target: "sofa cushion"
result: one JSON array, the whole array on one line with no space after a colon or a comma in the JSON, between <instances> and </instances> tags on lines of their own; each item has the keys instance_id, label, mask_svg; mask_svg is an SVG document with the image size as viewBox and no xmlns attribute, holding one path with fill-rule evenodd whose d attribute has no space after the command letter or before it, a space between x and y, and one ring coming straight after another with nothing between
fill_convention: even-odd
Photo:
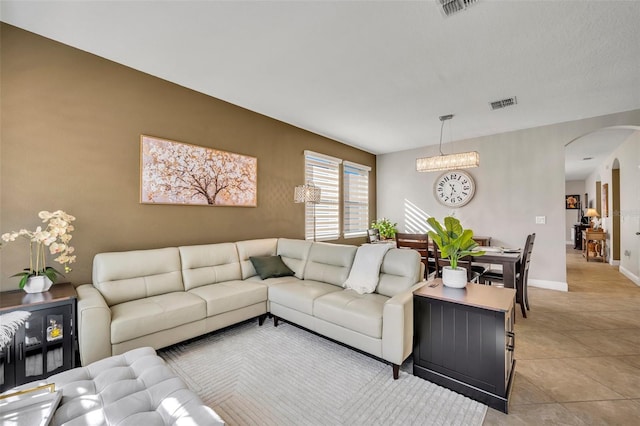
<instances>
[{"instance_id":1,"label":"sofa cushion","mask_svg":"<svg viewBox=\"0 0 640 426\"><path fill-rule=\"evenodd\" d=\"M174 374L152 348L146 347L133 350L121 355L110 357L93 363L85 367L79 367L49 377L46 382L55 384L57 389L62 391L62 400L54 415L52 424L63 425L170 425L193 424L211 425L224 424L221 418L210 408L204 405L198 396L187 388L185 384Z\"/></svg>"},{"instance_id":2,"label":"sofa cushion","mask_svg":"<svg viewBox=\"0 0 640 426\"><path fill-rule=\"evenodd\" d=\"M270 238L268 239L260 239L240 241L235 243L237 248L241 269L241 279L246 279L257 274L249 257L256 256L271 256L276 255L276 250L278 239L274 238Z\"/></svg>"},{"instance_id":3,"label":"sofa cushion","mask_svg":"<svg viewBox=\"0 0 640 426\"><path fill-rule=\"evenodd\" d=\"M188 290L204 285L233 280L237 280L241 279L241 271L239 259L235 243L220 243L216 244L185 246L179 247L180 256L182 263L182 271L185 289Z\"/></svg>"},{"instance_id":4,"label":"sofa cushion","mask_svg":"<svg viewBox=\"0 0 640 426\"><path fill-rule=\"evenodd\" d=\"M304 270L312 243L310 241L280 238L277 244L277 254L280 255L283 261L289 268L295 272L295 276L300 279L303 279L304 275Z\"/></svg>"},{"instance_id":5,"label":"sofa cushion","mask_svg":"<svg viewBox=\"0 0 640 426\"><path fill-rule=\"evenodd\" d=\"M261 279L266 279L276 277L293 276L294 272L284 263L279 255L274 256L253 256L249 258Z\"/></svg>"},{"instance_id":6,"label":"sofa cushion","mask_svg":"<svg viewBox=\"0 0 640 426\"><path fill-rule=\"evenodd\" d=\"M399 249L395 248L388 251L385 256L382 263L378 285L376 292L385 296L392 297L410 288L421 280L421 261L420 254L415 250Z\"/></svg>"},{"instance_id":7,"label":"sofa cushion","mask_svg":"<svg viewBox=\"0 0 640 426\"><path fill-rule=\"evenodd\" d=\"M168 248L120 252L101 253L94 256L93 269L93 284L101 293L109 306L129 301L172 292L185 291L182 280L180 256L178 249L174 247Z\"/></svg>"},{"instance_id":8,"label":"sofa cushion","mask_svg":"<svg viewBox=\"0 0 640 426\"><path fill-rule=\"evenodd\" d=\"M112 320L111 325L111 343L115 344L164 330L169 330L175 327L206 318L206 305L204 300L187 292L176 292L122 303L111 307Z\"/></svg>"},{"instance_id":9,"label":"sofa cushion","mask_svg":"<svg viewBox=\"0 0 640 426\"><path fill-rule=\"evenodd\" d=\"M332 292L341 291L340 288L334 285L311 280L298 280L298 282L272 286L269 286L269 302L276 303L298 311L309 315L313 315L313 303L316 298Z\"/></svg>"},{"instance_id":10,"label":"sofa cushion","mask_svg":"<svg viewBox=\"0 0 640 426\"><path fill-rule=\"evenodd\" d=\"M326 243L313 243L310 249L309 255L304 272L304 279L328 283L341 287L347 278L357 250L356 246L343 245Z\"/></svg>"},{"instance_id":11,"label":"sofa cushion","mask_svg":"<svg viewBox=\"0 0 640 426\"><path fill-rule=\"evenodd\" d=\"M383 310L385 302L390 299L385 296L373 293L371 294L359 294L353 290L343 290L324 295L314 300L313 312L315 317L326 321L369 336L378 339L382 337Z\"/></svg>"},{"instance_id":12,"label":"sofa cushion","mask_svg":"<svg viewBox=\"0 0 640 426\"><path fill-rule=\"evenodd\" d=\"M262 302L266 303L267 297L267 287L259 282L235 281L227 281L225 282L203 286L191 290L188 292L206 301L206 313L208 317L242 308Z\"/></svg>"}]
</instances>

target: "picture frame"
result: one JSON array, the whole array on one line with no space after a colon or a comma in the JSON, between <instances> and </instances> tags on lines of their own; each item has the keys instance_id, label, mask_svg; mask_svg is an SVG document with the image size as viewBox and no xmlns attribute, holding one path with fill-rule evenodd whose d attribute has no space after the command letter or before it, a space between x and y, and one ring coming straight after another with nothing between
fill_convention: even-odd
<instances>
[{"instance_id":1,"label":"picture frame","mask_svg":"<svg viewBox=\"0 0 640 426\"><path fill-rule=\"evenodd\" d=\"M253 157L141 134L140 143L140 203L145 204L165 204L252 207L257 207L257 158Z\"/></svg>"},{"instance_id":2,"label":"picture frame","mask_svg":"<svg viewBox=\"0 0 640 426\"><path fill-rule=\"evenodd\" d=\"M578 194L573 194L569 195L565 195L565 203L566 209L580 209L580 195Z\"/></svg>"},{"instance_id":3,"label":"picture frame","mask_svg":"<svg viewBox=\"0 0 640 426\"><path fill-rule=\"evenodd\" d=\"M604 183L606 184L602 184L601 197L602 197L601 210L602 208L601 217L607 217L609 216L608 207L608 183Z\"/></svg>"}]
</instances>

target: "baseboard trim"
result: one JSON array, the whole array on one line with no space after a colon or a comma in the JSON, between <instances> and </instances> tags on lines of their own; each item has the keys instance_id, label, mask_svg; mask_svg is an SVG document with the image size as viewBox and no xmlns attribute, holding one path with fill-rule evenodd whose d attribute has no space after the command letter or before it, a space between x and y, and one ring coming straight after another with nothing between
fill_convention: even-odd
<instances>
[{"instance_id":1,"label":"baseboard trim","mask_svg":"<svg viewBox=\"0 0 640 426\"><path fill-rule=\"evenodd\" d=\"M630 271L622 266L619 266L619 272L621 273L628 278L637 285L640 286L640 277L634 274Z\"/></svg>"},{"instance_id":2,"label":"baseboard trim","mask_svg":"<svg viewBox=\"0 0 640 426\"><path fill-rule=\"evenodd\" d=\"M553 290L567 292L568 290L568 284L565 282L549 281L545 280L529 279L528 281L528 285L535 287Z\"/></svg>"}]
</instances>

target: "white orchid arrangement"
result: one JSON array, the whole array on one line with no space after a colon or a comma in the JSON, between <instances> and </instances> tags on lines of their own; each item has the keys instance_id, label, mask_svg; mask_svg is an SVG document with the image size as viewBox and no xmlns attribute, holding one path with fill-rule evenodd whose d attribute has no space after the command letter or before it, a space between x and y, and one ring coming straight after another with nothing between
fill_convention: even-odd
<instances>
[{"instance_id":1,"label":"white orchid arrangement","mask_svg":"<svg viewBox=\"0 0 640 426\"><path fill-rule=\"evenodd\" d=\"M38 215L46 225L45 227L39 226L33 231L22 229L20 231L2 234L1 239L5 242L11 242L21 237L29 240L29 268L25 268L23 272L13 275L13 277L21 277L19 286L22 290L30 277L44 275L54 282L58 275L64 275L52 267L46 265L46 258L45 247L48 247L51 254L59 256L53 260L63 265L65 273L72 271L68 264L75 262L77 256L73 255L74 248L68 244L72 238L71 232L75 229L71 223L77 218L60 210L54 212L41 211Z\"/></svg>"}]
</instances>

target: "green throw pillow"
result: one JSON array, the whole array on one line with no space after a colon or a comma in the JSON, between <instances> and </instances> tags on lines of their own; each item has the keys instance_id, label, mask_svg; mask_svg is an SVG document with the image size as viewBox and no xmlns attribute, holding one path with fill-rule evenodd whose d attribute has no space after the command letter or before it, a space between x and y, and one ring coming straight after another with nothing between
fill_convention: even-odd
<instances>
[{"instance_id":1,"label":"green throw pillow","mask_svg":"<svg viewBox=\"0 0 640 426\"><path fill-rule=\"evenodd\" d=\"M258 274L263 280L268 278L275 277L293 276L294 272L284 263L279 255L275 256L271 256L251 257L249 258Z\"/></svg>"}]
</instances>

